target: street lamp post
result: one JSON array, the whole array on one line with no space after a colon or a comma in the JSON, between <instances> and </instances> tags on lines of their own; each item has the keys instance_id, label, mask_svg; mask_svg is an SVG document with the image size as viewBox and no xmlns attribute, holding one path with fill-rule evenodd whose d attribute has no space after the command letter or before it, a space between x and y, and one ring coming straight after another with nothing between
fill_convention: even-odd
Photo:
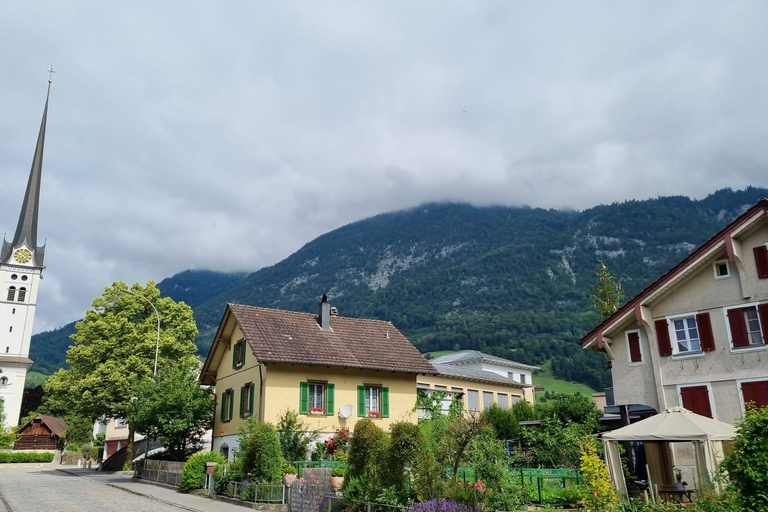
<instances>
[{"instance_id":1,"label":"street lamp post","mask_svg":"<svg viewBox=\"0 0 768 512\"><path fill-rule=\"evenodd\" d=\"M160 316L154 304L148 299L142 295L136 293L129 289L125 289L125 293L140 298L146 302L152 307L157 319L157 334L155 355L153 373L153 379L156 381L159 349L160 333ZM142 467L146 467L146 462L148 458L149 444L149 436L148 432L145 436L145 445L144 462Z\"/></svg>"}]
</instances>

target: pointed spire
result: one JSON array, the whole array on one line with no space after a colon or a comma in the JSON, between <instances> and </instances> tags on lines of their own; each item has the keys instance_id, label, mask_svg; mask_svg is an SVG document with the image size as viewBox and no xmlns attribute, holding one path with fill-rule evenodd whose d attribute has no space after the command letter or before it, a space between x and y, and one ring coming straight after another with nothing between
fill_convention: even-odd
<instances>
[{"instance_id":1,"label":"pointed spire","mask_svg":"<svg viewBox=\"0 0 768 512\"><path fill-rule=\"evenodd\" d=\"M32 164L25 194L14 238L11 243L4 242L2 261L5 261L10 249L16 248L24 243L37 253L35 260L38 265L42 265L43 250L37 246L37 230L39 206L39 201L47 115L51 84L53 80L49 79L47 95L40 128Z\"/></svg>"}]
</instances>

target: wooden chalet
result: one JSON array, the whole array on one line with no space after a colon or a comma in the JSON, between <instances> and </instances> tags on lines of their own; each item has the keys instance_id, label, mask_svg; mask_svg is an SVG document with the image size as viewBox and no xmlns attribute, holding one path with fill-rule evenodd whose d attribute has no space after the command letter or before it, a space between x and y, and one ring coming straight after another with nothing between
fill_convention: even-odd
<instances>
[{"instance_id":1,"label":"wooden chalet","mask_svg":"<svg viewBox=\"0 0 768 512\"><path fill-rule=\"evenodd\" d=\"M14 445L14 450L49 450L51 451L62 448L64 443L63 436L68 424L63 419L46 415L38 414L18 429L17 433L19 437Z\"/></svg>"}]
</instances>

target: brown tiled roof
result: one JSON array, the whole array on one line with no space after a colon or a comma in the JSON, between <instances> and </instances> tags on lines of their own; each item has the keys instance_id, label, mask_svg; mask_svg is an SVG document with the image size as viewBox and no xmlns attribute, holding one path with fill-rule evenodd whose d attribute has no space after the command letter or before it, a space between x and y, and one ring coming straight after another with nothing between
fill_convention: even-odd
<instances>
[{"instance_id":1,"label":"brown tiled roof","mask_svg":"<svg viewBox=\"0 0 768 512\"><path fill-rule=\"evenodd\" d=\"M302 313L235 304L228 304L253 352L259 361L266 363L283 363L370 369L414 373L435 374L435 369L407 339L404 335L389 322L336 316L330 316L330 330L321 329L314 314Z\"/></svg>"},{"instance_id":2,"label":"brown tiled roof","mask_svg":"<svg viewBox=\"0 0 768 512\"><path fill-rule=\"evenodd\" d=\"M33 364L33 361L27 357L12 356L8 356L2 355L0 358L0 364L5 363L30 364L29 365Z\"/></svg>"},{"instance_id":3,"label":"brown tiled roof","mask_svg":"<svg viewBox=\"0 0 768 512\"><path fill-rule=\"evenodd\" d=\"M25 429L36 419L41 419L42 423L50 429L52 433L60 437L63 435L68 426L64 420L60 418L41 414L38 414L17 430L21 432Z\"/></svg>"}]
</instances>

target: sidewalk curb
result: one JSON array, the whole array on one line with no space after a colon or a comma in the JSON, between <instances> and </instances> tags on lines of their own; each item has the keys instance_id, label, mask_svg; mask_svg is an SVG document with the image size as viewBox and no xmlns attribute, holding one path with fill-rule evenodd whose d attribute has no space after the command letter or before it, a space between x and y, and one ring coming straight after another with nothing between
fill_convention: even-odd
<instances>
[{"instance_id":1,"label":"sidewalk curb","mask_svg":"<svg viewBox=\"0 0 768 512\"><path fill-rule=\"evenodd\" d=\"M192 512L204 512L203 510L189 507L182 505L147 494L123 487L118 484L114 484L106 482L102 482L96 479L88 478L88 476L67 470L68 469L55 468L56 471L60 471L67 474L79 477L87 478L92 481L100 484L122 490L129 493L151 499L158 502L171 506Z\"/></svg>"}]
</instances>

